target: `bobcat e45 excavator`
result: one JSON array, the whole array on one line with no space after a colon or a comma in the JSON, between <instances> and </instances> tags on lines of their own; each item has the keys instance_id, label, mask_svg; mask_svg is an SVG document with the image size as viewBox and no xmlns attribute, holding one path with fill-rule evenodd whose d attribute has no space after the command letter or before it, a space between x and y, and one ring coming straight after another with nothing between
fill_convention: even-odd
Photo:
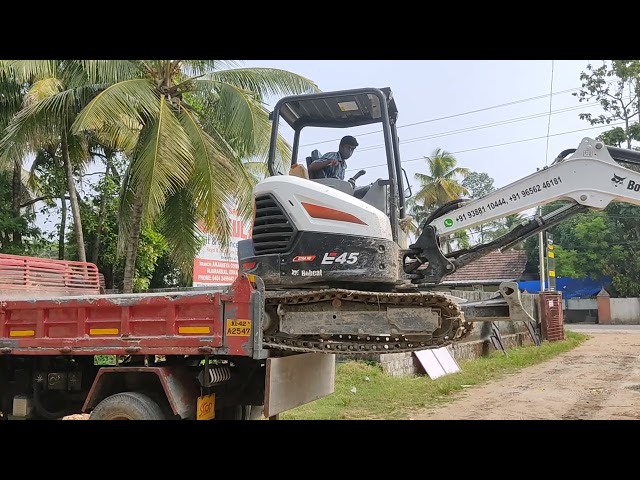
<instances>
[{"instance_id":1,"label":"bobcat e45 excavator","mask_svg":"<svg viewBox=\"0 0 640 480\"><path fill-rule=\"evenodd\" d=\"M587 137L575 149L563 150L550 166L475 200L455 200L433 211L422 226L417 240L408 246L400 223L407 218L406 201L412 193L401 163L397 126L398 110L390 88L364 88L282 97L271 114L272 129L267 178L255 185L252 238L238 243L239 271L259 277L266 298L263 325L263 344L268 348L305 352L331 351L345 355L411 351L444 346L468 337L475 321L505 320L534 321L522 308L517 283L502 284L495 302L466 303L434 288L459 268L495 250L502 251L587 209L604 209L612 200L640 205L640 174L618 163L640 164L640 152L610 147ZM305 126L341 129L373 124L381 125L389 175L361 188L354 185L364 169L347 181L311 176L304 165L297 165L300 135ZM441 238L483 223L487 223L558 200L567 201L566 205L545 216L534 216L498 239L466 249L445 253L441 248ZM276 151L279 123L282 118L294 130L291 164L277 166ZM506 306L509 312L496 315L496 307ZM307 164L319 156L316 150L307 159ZM302 178L292 172L303 171Z\"/></svg>"}]
</instances>

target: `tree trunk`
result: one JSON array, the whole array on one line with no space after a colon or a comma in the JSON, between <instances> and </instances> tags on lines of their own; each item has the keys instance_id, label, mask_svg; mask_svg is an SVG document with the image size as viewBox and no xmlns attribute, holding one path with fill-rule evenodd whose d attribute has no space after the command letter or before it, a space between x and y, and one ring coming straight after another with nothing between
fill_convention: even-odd
<instances>
[{"instance_id":1,"label":"tree trunk","mask_svg":"<svg viewBox=\"0 0 640 480\"><path fill-rule=\"evenodd\" d=\"M91 263L97 264L99 255L100 244L102 227L103 227L104 215L106 207L106 203L107 191L106 184L101 195L101 200L98 217L96 236L93 248ZM107 156L106 162L105 179L106 180L110 177L112 162L111 157Z\"/></svg>"},{"instance_id":2,"label":"tree trunk","mask_svg":"<svg viewBox=\"0 0 640 480\"><path fill-rule=\"evenodd\" d=\"M22 180L21 176L22 170L21 164L17 160L14 164L12 183L12 214L15 219L20 218L21 214L20 208L22 188ZM14 246L20 247L22 244L22 233L18 228L12 232L12 242Z\"/></svg>"},{"instance_id":3,"label":"tree trunk","mask_svg":"<svg viewBox=\"0 0 640 480\"><path fill-rule=\"evenodd\" d=\"M142 220L142 213L143 207L141 195L138 193L135 198L132 215L132 223L128 238L127 239L125 263L124 273L123 290L124 293L132 293L133 289L133 282L135 275L135 265Z\"/></svg>"},{"instance_id":4,"label":"tree trunk","mask_svg":"<svg viewBox=\"0 0 640 480\"><path fill-rule=\"evenodd\" d=\"M69 192L71 208L78 251L78 257L80 262L86 262L86 257L79 203L78 197L76 191L75 179L74 179L72 167L69 155L67 139L67 133L63 128L61 139L62 154Z\"/></svg>"},{"instance_id":5,"label":"tree trunk","mask_svg":"<svg viewBox=\"0 0 640 480\"><path fill-rule=\"evenodd\" d=\"M60 260L64 260L65 250L65 234L66 228L67 206L66 199L63 194L60 199L61 199L61 220L59 234L59 253L58 255Z\"/></svg>"}]
</instances>

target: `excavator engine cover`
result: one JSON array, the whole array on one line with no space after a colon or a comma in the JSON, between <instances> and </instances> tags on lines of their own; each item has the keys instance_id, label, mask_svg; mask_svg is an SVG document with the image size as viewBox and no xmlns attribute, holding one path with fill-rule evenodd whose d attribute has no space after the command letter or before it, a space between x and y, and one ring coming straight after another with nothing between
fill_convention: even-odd
<instances>
[{"instance_id":1,"label":"excavator engine cover","mask_svg":"<svg viewBox=\"0 0 640 480\"><path fill-rule=\"evenodd\" d=\"M326 285L339 286L343 284L356 282L360 286L370 284L386 284L395 285L398 279L400 255L399 248L395 242L383 239L365 238L338 234L310 232L299 232L292 240L292 247L286 252L257 252L252 239L240 241L238 245L239 266L240 272L258 275L268 287L295 287Z\"/></svg>"}]
</instances>

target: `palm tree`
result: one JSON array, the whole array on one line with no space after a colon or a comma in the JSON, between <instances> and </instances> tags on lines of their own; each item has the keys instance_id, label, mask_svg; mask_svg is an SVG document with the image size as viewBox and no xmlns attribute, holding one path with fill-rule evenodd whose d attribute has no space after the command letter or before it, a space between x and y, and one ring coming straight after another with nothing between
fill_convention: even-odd
<instances>
[{"instance_id":1,"label":"palm tree","mask_svg":"<svg viewBox=\"0 0 640 480\"><path fill-rule=\"evenodd\" d=\"M457 167L457 159L450 153L439 148L437 148L433 151L431 156L424 157L427 165L428 174L416 173L414 178L420 182L420 188L413 199L414 203L418 202L422 203L427 210L432 210L450 201L458 198L462 195L469 195L468 190L460 184L456 177L459 176L466 177L470 172L469 168Z\"/></svg>"},{"instance_id":2,"label":"palm tree","mask_svg":"<svg viewBox=\"0 0 640 480\"><path fill-rule=\"evenodd\" d=\"M90 160L87 139L82 135L75 138L70 131L70 127L76 115L95 93L97 88L90 80L100 73L114 75L113 69L107 64L108 69L99 69L105 62L68 60L14 60L0 62L0 72L12 78L17 82L28 87L22 108L10 121L0 142L0 155L4 160L22 158L29 153L36 153L40 150L53 147L59 150L66 178L78 250L78 259L85 263L86 257L79 203L74 176L73 166Z\"/></svg>"},{"instance_id":3,"label":"palm tree","mask_svg":"<svg viewBox=\"0 0 640 480\"><path fill-rule=\"evenodd\" d=\"M52 145L42 149L37 154L31 166L29 178L29 184L32 188L39 184L43 184L44 190L50 195L46 198L43 198L46 204L53 205L52 198L60 198L60 222L58 238L58 257L61 261L65 259L65 238L67 214L67 194L66 175L63 174L64 171L61 158L56 153L56 147Z\"/></svg>"},{"instance_id":4,"label":"palm tree","mask_svg":"<svg viewBox=\"0 0 640 480\"><path fill-rule=\"evenodd\" d=\"M494 229L489 231L485 231L485 235L488 239L490 241L497 239L506 234L519 224L525 219L523 214L519 213L509 215L498 221L491 223L494 225ZM519 244L519 246L514 248L522 248L522 244ZM481 241L485 241L483 237Z\"/></svg>"},{"instance_id":5,"label":"palm tree","mask_svg":"<svg viewBox=\"0 0 640 480\"><path fill-rule=\"evenodd\" d=\"M117 182L119 178L118 173L114 166L114 161L117 155L116 151L106 147L102 147L102 152L95 152L95 154L104 160L105 168L100 194L100 203L97 220L97 226L95 234L95 240L93 246L91 257L91 262L97 265L100 250L100 246L102 233L106 211L108 183L109 181L113 181Z\"/></svg>"},{"instance_id":6,"label":"palm tree","mask_svg":"<svg viewBox=\"0 0 640 480\"><path fill-rule=\"evenodd\" d=\"M14 116L19 110L21 106L24 92L24 86L15 80L9 67L6 61L0 61L0 131L4 130ZM16 219L20 218L21 214L21 203L29 200L27 193L26 181L28 177L24 175L25 171L22 167L22 157L19 155L14 155L0 158L0 170L8 169L12 170L12 200L11 205L12 217ZM20 230L16 229L11 234L11 241L15 247L20 247L22 242L22 238Z\"/></svg>"},{"instance_id":7,"label":"palm tree","mask_svg":"<svg viewBox=\"0 0 640 480\"><path fill-rule=\"evenodd\" d=\"M93 71L95 81L108 83L87 105L72 125L72 132L93 131L107 146L125 152L130 161L123 183L119 221L119 251L125 253L124 292L131 292L140 231L143 224L153 224L164 234L171 246L173 260L184 269L191 268L200 241L198 222L223 245L227 245L232 234L228 210L237 209L243 218L250 218L252 210L251 192L256 180L244 166L243 161L253 157L264 158L269 148L270 123L264 101L267 96L295 94L320 91L312 81L287 71L267 68L237 68L237 63L209 60L136 60L113 65L111 69ZM281 137L277 149L281 158L289 157L290 149Z\"/></svg>"},{"instance_id":8,"label":"palm tree","mask_svg":"<svg viewBox=\"0 0 640 480\"><path fill-rule=\"evenodd\" d=\"M414 232L419 232L430 212L447 203L469 193L467 189L460 184L456 177L461 176L463 180L470 172L468 168L457 167L457 160L452 154L437 147L430 156L424 157L427 165L428 174L415 173L415 179L420 182L420 186L415 196L408 201L408 205L412 214L417 221L412 227ZM468 240L466 235L459 236L458 242L465 245ZM443 242L449 247L449 240Z\"/></svg>"}]
</instances>

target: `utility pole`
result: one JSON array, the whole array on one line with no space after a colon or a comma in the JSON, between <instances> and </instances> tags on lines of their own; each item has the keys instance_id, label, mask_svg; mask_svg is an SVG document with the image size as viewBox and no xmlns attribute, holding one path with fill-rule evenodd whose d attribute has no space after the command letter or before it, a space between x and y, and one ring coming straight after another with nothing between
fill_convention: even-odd
<instances>
[{"instance_id":1,"label":"utility pole","mask_svg":"<svg viewBox=\"0 0 640 480\"><path fill-rule=\"evenodd\" d=\"M545 258L544 251L545 253L544 247L545 249L544 234L542 230L539 234L538 245L539 243L539 257L540 287L540 291L543 292L545 291L545 264L544 262ZM542 215L542 208L538 206L538 212L541 217Z\"/></svg>"},{"instance_id":2,"label":"utility pole","mask_svg":"<svg viewBox=\"0 0 640 480\"><path fill-rule=\"evenodd\" d=\"M547 269L548 291L556 291L556 284L555 261L555 257L553 237L551 233L547 231L546 233L547 263Z\"/></svg>"},{"instance_id":3,"label":"utility pole","mask_svg":"<svg viewBox=\"0 0 640 480\"><path fill-rule=\"evenodd\" d=\"M540 291L543 292L545 291L545 270L544 259L545 257L544 252L544 248L545 244L543 231L540 231L538 236L539 256L539 263L540 285ZM542 204L538 208L538 215L542 218ZM539 168L536 169L539 171Z\"/></svg>"}]
</instances>

